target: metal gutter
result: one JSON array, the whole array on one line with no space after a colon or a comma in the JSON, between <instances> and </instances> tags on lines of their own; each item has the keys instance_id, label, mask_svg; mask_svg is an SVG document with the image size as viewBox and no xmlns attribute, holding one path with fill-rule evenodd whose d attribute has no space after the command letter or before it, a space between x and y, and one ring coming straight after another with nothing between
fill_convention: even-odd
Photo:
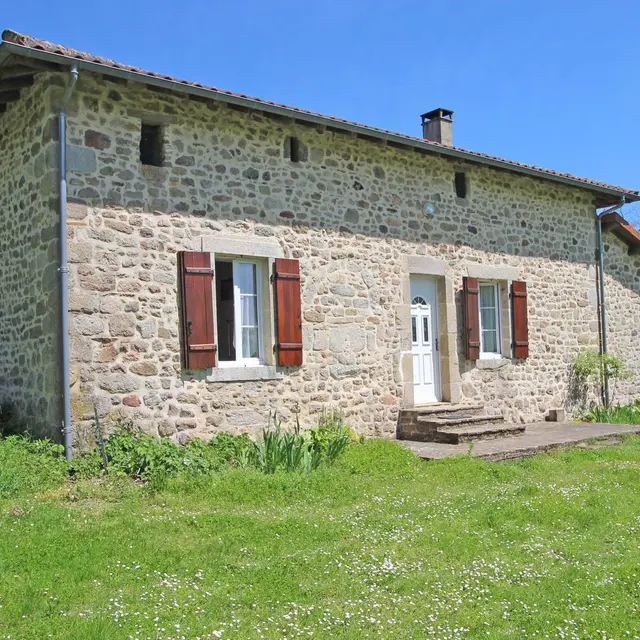
<instances>
[{"instance_id":1,"label":"metal gutter","mask_svg":"<svg viewBox=\"0 0 640 640\"><path fill-rule=\"evenodd\" d=\"M70 70L70 79L63 96L58 115L59 137L59 228L61 289L60 290L61 316L62 368L63 400L63 427L65 455L68 460L72 460L72 439L71 416L70 387L70 356L69 333L69 296L68 289L69 271L67 253L67 169L66 165L67 127L67 108L78 78L78 70L77 65L73 64Z\"/></svg>"},{"instance_id":2,"label":"metal gutter","mask_svg":"<svg viewBox=\"0 0 640 640\"><path fill-rule=\"evenodd\" d=\"M11 53L35 59L66 65L76 64L78 68L91 72L130 80L182 93L218 100L222 102L269 113L282 117L289 118L389 142L482 165L486 165L505 170L534 177L557 182L597 193L618 197L626 197L628 201L640 200L640 195L621 190L590 184L578 180L515 164L508 161L489 157L479 157L472 152L436 145L416 139L344 121L321 116L274 104L255 100L251 98L230 94L210 88L199 87L174 80L152 76L147 74L48 52L4 41L0 45L0 51L5 48Z\"/></svg>"},{"instance_id":3,"label":"metal gutter","mask_svg":"<svg viewBox=\"0 0 640 640\"><path fill-rule=\"evenodd\" d=\"M623 198L619 203L607 209L599 214L596 211L597 252L598 268L598 282L599 286L598 293L599 303L598 308L599 312L600 338L600 345L601 355L605 355L608 353L607 334L607 326L604 279L605 275L604 266L604 245L602 223L602 217L625 205L625 199ZM607 368L603 363L602 370L604 406L609 407L610 401L609 378Z\"/></svg>"}]
</instances>

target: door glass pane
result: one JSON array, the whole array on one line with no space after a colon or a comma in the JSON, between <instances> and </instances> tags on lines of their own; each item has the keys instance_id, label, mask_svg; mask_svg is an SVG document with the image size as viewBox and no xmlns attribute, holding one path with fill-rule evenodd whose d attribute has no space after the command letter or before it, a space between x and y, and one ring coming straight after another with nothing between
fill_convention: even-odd
<instances>
[{"instance_id":1,"label":"door glass pane","mask_svg":"<svg viewBox=\"0 0 640 640\"><path fill-rule=\"evenodd\" d=\"M411 320L412 326L412 341L413 343L417 343L417 320L415 316L412 316Z\"/></svg>"},{"instance_id":2,"label":"door glass pane","mask_svg":"<svg viewBox=\"0 0 640 640\"><path fill-rule=\"evenodd\" d=\"M428 345L429 341L429 317L427 316L423 316L423 343Z\"/></svg>"}]
</instances>

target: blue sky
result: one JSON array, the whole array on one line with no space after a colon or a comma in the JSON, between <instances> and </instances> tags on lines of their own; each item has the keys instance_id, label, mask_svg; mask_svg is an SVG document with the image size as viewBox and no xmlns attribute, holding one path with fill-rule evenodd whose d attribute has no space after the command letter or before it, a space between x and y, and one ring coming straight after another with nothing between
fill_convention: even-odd
<instances>
[{"instance_id":1,"label":"blue sky","mask_svg":"<svg viewBox=\"0 0 640 640\"><path fill-rule=\"evenodd\" d=\"M420 135L420 113L439 106L454 109L454 143L461 147L640 189L638 153L640 142L639 70L640 66L640 3L635 0L442 0L438 2L403 0L180 0L113 0L106 2L32 0L28 3L11 3L0 12L2 26L159 72L414 135Z\"/></svg>"}]
</instances>

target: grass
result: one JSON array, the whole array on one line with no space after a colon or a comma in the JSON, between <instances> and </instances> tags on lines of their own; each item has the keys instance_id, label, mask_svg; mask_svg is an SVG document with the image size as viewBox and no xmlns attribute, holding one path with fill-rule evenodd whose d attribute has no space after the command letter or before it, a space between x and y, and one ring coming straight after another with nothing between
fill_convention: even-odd
<instances>
[{"instance_id":1,"label":"grass","mask_svg":"<svg viewBox=\"0 0 640 640\"><path fill-rule=\"evenodd\" d=\"M373 441L349 448L334 468L322 468L308 475L235 470L169 482L161 492L127 479L64 481L42 452L26 457L0 441L0 638L81 640L201 638L640 638L640 438L628 436L620 446L559 452L513 463L491 464L467 457L424 463L393 442Z\"/></svg>"},{"instance_id":2,"label":"grass","mask_svg":"<svg viewBox=\"0 0 640 640\"><path fill-rule=\"evenodd\" d=\"M584 418L586 421L593 422L615 424L621 424L640 425L640 404L636 402L635 404L611 406L612 407L597 407L586 413Z\"/></svg>"}]
</instances>

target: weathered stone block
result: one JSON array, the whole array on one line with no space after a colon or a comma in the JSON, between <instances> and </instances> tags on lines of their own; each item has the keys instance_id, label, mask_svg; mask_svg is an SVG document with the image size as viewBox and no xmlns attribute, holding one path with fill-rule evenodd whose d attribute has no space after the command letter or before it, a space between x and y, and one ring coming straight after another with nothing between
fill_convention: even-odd
<instances>
[{"instance_id":1,"label":"weathered stone block","mask_svg":"<svg viewBox=\"0 0 640 640\"><path fill-rule=\"evenodd\" d=\"M100 388L111 393L127 393L138 389L139 385L137 380L131 376L123 374L107 374L98 376L96 381L99 387Z\"/></svg>"},{"instance_id":2,"label":"weathered stone block","mask_svg":"<svg viewBox=\"0 0 640 640\"><path fill-rule=\"evenodd\" d=\"M106 326L101 318L90 315L86 315L81 315L73 316L71 323L71 335L92 336L103 334Z\"/></svg>"},{"instance_id":3,"label":"weathered stone block","mask_svg":"<svg viewBox=\"0 0 640 640\"><path fill-rule=\"evenodd\" d=\"M126 314L114 314L109 320L109 329L111 336L117 337L115 336L129 337L135 335L135 318Z\"/></svg>"},{"instance_id":4,"label":"weathered stone block","mask_svg":"<svg viewBox=\"0 0 640 640\"><path fill-rule=\"evenodd\" d=\"M144 376L152 376L157 374L158 372L157 366L151 361L142 361L133 363L129 368L129 371L137 375Z\"/></svg>"}]
</instances>

